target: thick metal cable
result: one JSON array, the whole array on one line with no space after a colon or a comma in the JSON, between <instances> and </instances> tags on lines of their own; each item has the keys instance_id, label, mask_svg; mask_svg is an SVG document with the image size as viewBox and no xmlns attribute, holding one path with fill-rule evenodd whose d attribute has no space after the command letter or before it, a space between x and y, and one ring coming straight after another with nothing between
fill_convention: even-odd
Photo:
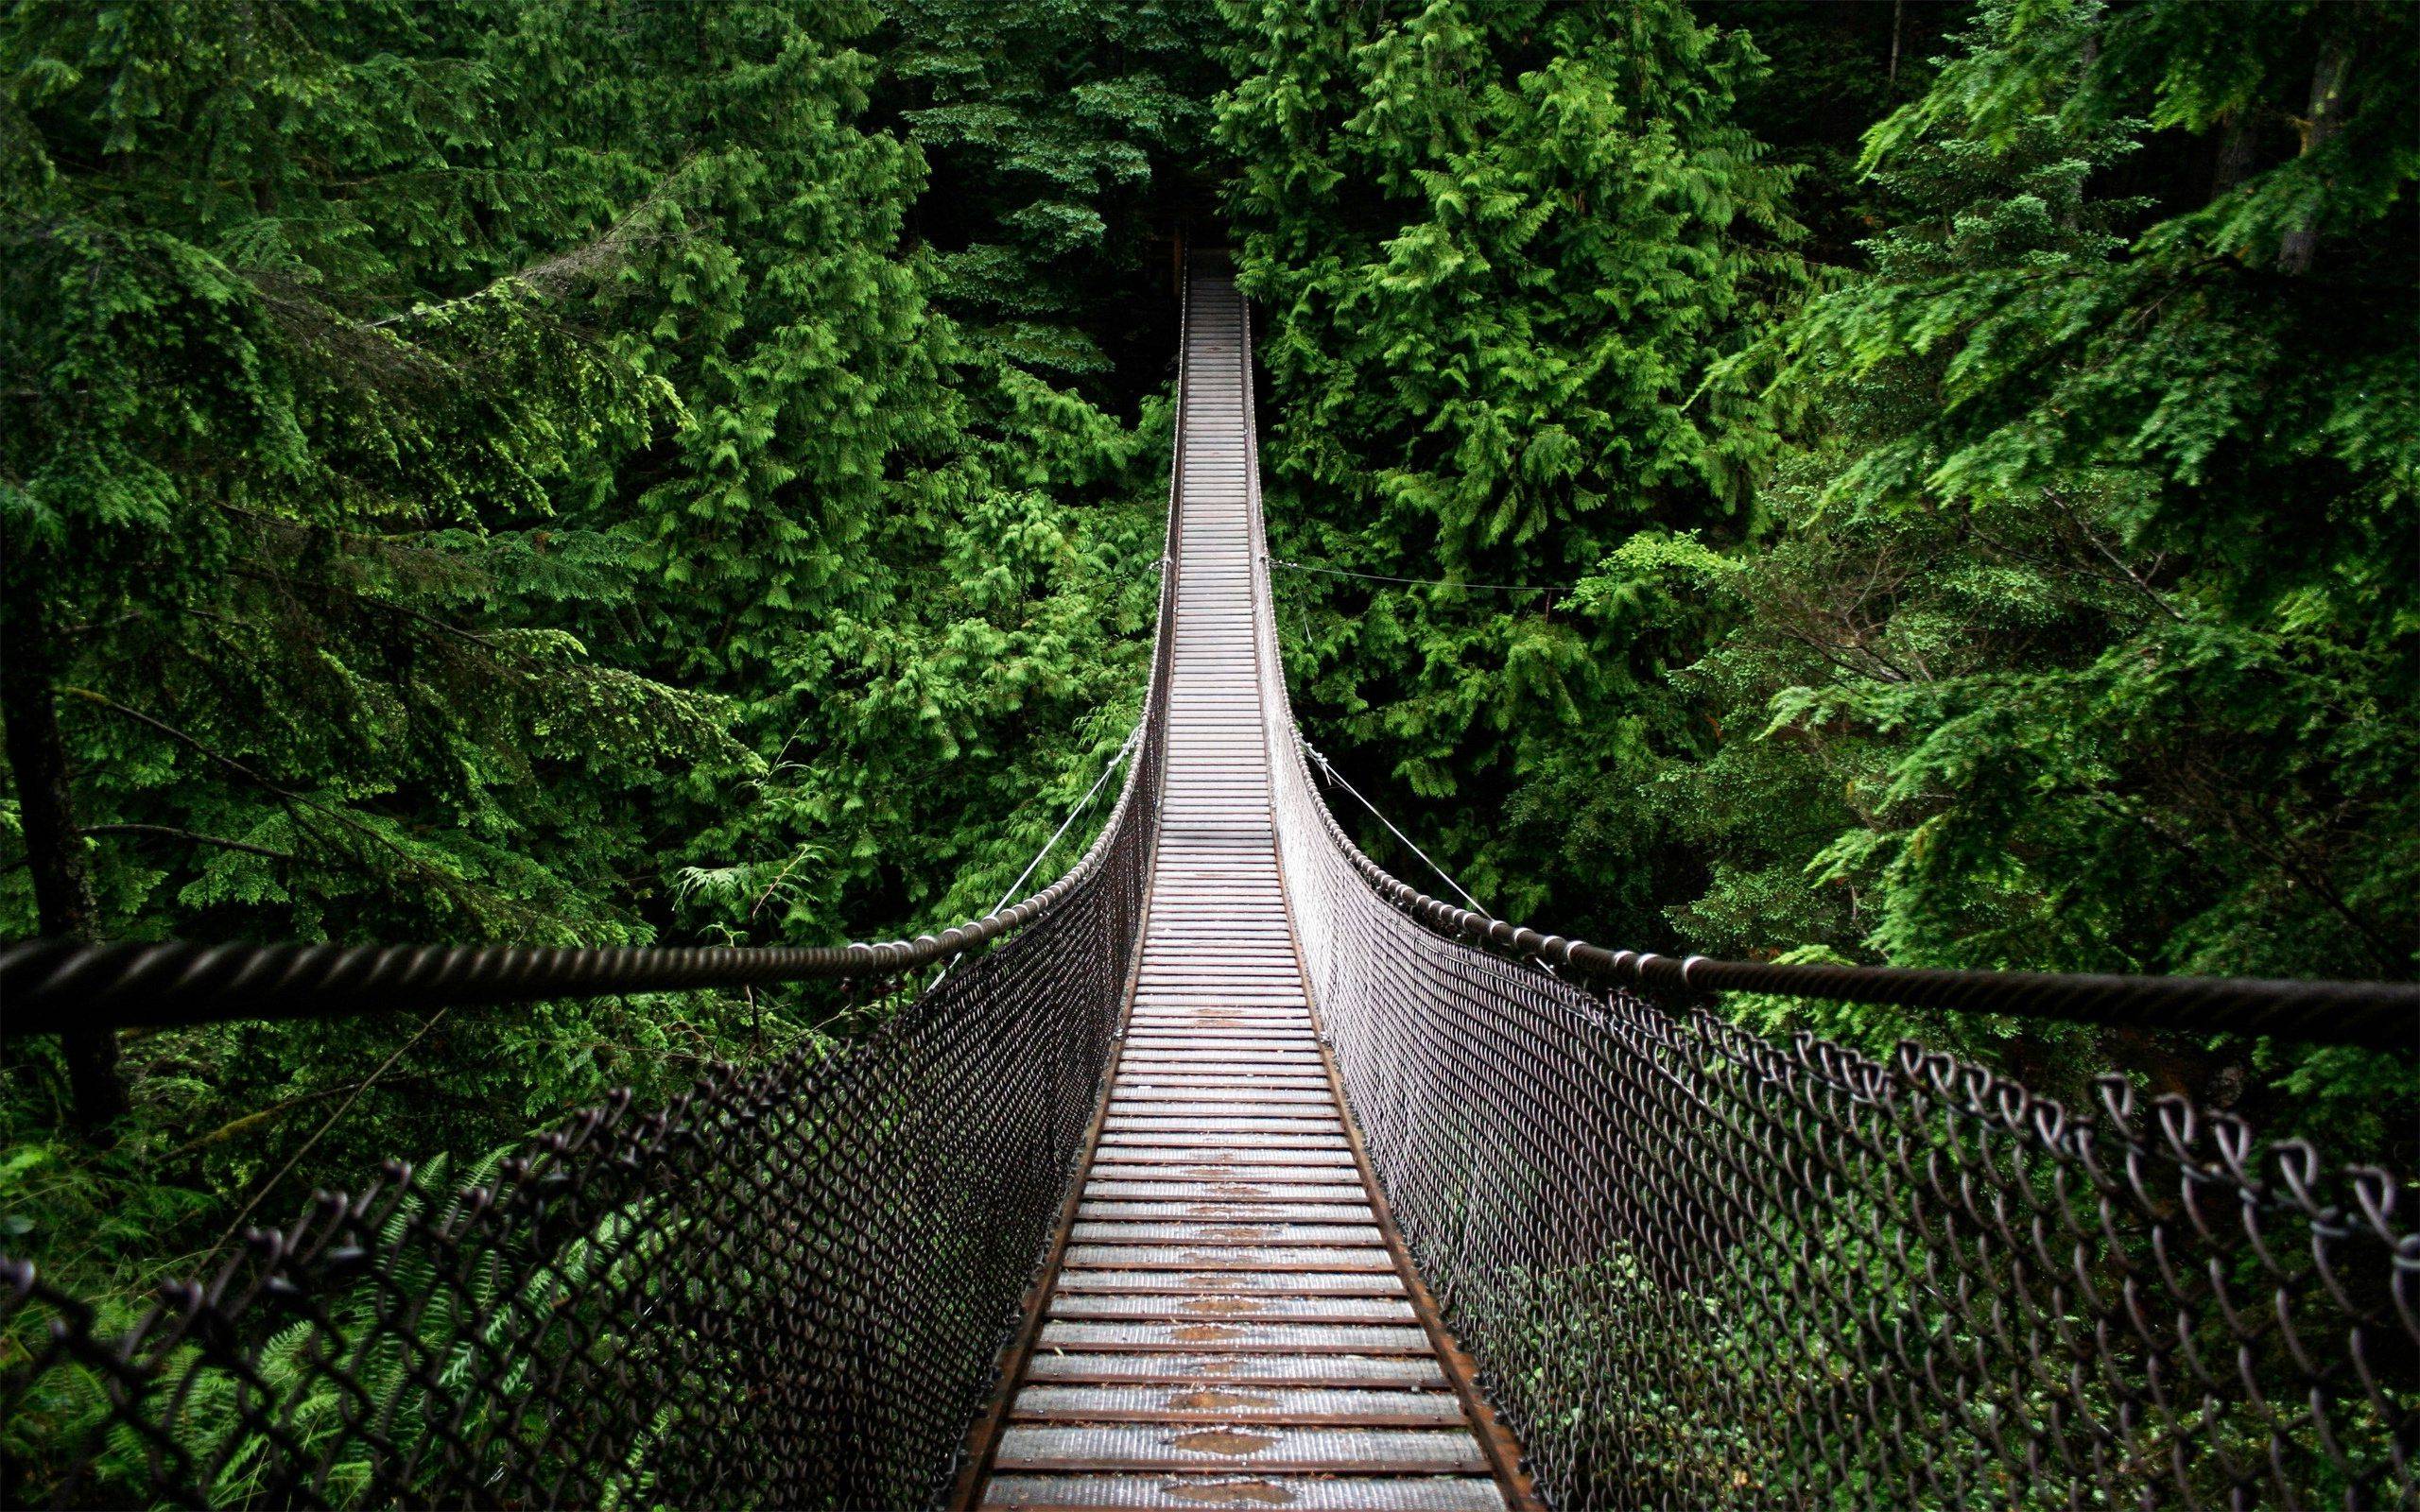
<instances>
[{"instance_id":1,"label":"thick metal cable","mask_svg":"<svg viewBox=\"0 0 2420 1512\"><path fill-rule=\"evenodd\" d=\"M1524 929L1418 894L1360 854L1319 799L1276 677L1264 689L1284 872L1312 995L1381 1188L1413 1259L1547 1497L1560 1507L1767 1508L2411 1507L2420 1504L2420 1238L2406 1212L2411 1182L2371 1166L2326 1172L2308 1143L2260 1141L2239 1121L2103 1078L2089 1108L2070 1108L1983 1069L1910 1044L1881 1062L1807 1035L1774 1043L1710 1011L1708 992L1737 989L2409 1045L2418 999L2409 988L1783 967L1616 954ZM1266 582L1256 604L1266 665L1279 664Z\"/></svg>"},{"instance_id":2,"label":"thick metal cable","mask_svg":"<svg viewBox=\"0 0 2420 1512\"><path fill-rule=\"evenodd\" d=\"M781 982L890 980L971 954L1045 919L1085 888L1112 852L1098 841L1064 877L1020 902L917 940L829 947L615 947L381 946L28 942L0 951L0 999L8 1005L5 1031L10 1038L95 1023L132 1025L332 1016L449 1005L493 1005L650 991L761 987ZM1103 834L1134 819L1132 773Z\"/></svg>"},{"instance_id":3,"label":"thick metal cable","mask_svg":"<svg viewBox=\"0 0 2420 1512\"><path fill-rule=\"evenodd\" d=\"M1719 992L1738 991L2159 1029L2200 1035L2232 1032L2409 1053L2420 1048L2420 987L2395 983L1994 971L1741 962L1616 951L1523 927L1426 895L1393 878L1343 840L1350 865L1370 892L1421 928L1512 959L1555 967L1557 976L1586 981L1609 990L1634 990L1672 1006L1685 1006Z\"/></svg>"},{"instance_id":4,"label":"thick metal cable","mask_svg":"<svg viewBox=\"0 0 2420 1512\"><path fill-rule=\"evenodd\" d=\"M1670 1005L1685 1006L1716 992L1737 991L2165 1029L2196 1034L2234 1032L2410 1053L2420 1048L2420 985L2391 983L1970 971L1744 962L1616 951L1515 925L1486 913L1295 730L1292 738L1300 755L1353 796L1472 905L1467 908L1425 894L1391 876L1336 831L1348 863L1373 893L1427 930L1514 959L1551 968L1555 976L1643 992Z\"/></svg>"}]
</instances>

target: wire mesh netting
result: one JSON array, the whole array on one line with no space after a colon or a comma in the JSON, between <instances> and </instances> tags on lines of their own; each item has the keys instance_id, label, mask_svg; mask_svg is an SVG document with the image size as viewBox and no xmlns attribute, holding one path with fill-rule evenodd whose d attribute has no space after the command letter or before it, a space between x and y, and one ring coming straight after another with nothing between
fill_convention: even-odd
<instances>
[{"instance_id":1,"label":"wire mesh netting","mask_svg":"<svg viewBox=\"0 0 2420 1512\"><path fill-rule=\"evenodd\" d=\"M397 1163L357 1194L326 1194L204 1282L164 1287L156 1309L128 1333L98 1328L95 1314L12 1265L8 1335L31 1350L6 1365L7 1503L915 1506L939 1499L1045 1247L1098 1098L1140 911L1152 802L1124 814L1089 871L1024 932L967 961L866 1040L836 1053L805 1049L764 1069L717 1071L678 1104L646 1114L619 1101L589 1111L465 1187Z\"/></svg>"},{"instance_id":2,"label":"wire mesh netting","mask_svg":"<svg viewBox=\"0 0 2420 1512\"><path fill-rule=\"evenodd\" d=\"M1908 1046L1887 1065L1810 1037L1774 1044L1701 1008L1668 1010L1623 990L1601 994L1422 926L1373 890L1379 874L1327 816L1299 760L1279 764L1280 833L1313 990L1377 1177L1419 1268L1525 1449L1541 1491L1560 1506L2411 1506L2420 1496L2420 1241L2395 1214L2401 1183L2380 1169L2325 1174L2308 1145L2256 1142L2242 1125L2106 1079L2086 1116L1977 1068Z\"/></svg>"},{"instance_id":3,"label":"wire mesh netting","mask_svg":"<svg viewBox=\"0 0 2420 1512\"><path fill-rule=\"evenodd\" d=\"M2084 1114L1978 1067L1908 1044L1887 1064L1807 1035L1781 1044L1742 1030L1698 1001L1662 1001L1517 955L1514 941L1571 960L1570 947L1421 897L1363 856L1321 800L1279 678L1265 685L1278 838L1310 991L1381 1189L1418 1269L1516 1438L1540 1494L1563 1508L2420 1506L2420 1236L2397 1211L2410 1182L2378 1168L2326 1172L2307 1143L2259 1142L2244 1125L2105 1077ZM1997 977L1981 996L2074 1013L2083 986L2132 1003L2169 989L2213 1023L2322 1011L2297 984L2235 984L2246 1004L2180 980ZM2336 989L2367 1041L2411 1043L2409 991ZM1283 664L1266 580L1254 605L1265 665Z\"/></svg>"}]
</instances>

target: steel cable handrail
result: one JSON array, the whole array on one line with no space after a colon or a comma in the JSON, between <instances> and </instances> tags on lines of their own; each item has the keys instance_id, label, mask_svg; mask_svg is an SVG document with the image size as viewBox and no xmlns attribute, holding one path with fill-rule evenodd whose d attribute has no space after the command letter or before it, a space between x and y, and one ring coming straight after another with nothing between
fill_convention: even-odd
<instances>
[{"instance_id":1,"label":"steel cable handrail","mask_svg":"<svg viewBox=\"0 0 2420 1512\"><path fill-rule=\"evenodd\" d=\"M1643 992L1666 1004L1685 1005L1715 992L1745 992L2202 1033L2231 1032L2406 1052L2420 1049L2420 986L2395 983L2107 974L1750 962L1613 950L1521 926L1422 892L1370 860L1320 804L1322 827L1376 897L1437 936L1480 947L1509 958L1552 966L1563 977Z\"/></svg>"},{"instance_id":2,"label":"steel cable handrail","mask_svg":"<svg viewBox=\"0 0 2420 1512\"><path fill-rule=\"evenodd\" d=\"M1098 872L1134 804L1142 766L1131 766L1116 805L1084 855L1062 877L1023 900L939 933L904 940L829 947L742 946L579 947L248 944L28 941L0 950L0 1000L8 1005L0 1031L11 1037L101 1023L120 1026L334 1016L393 1009L689 989L757 988L785 982L886 980L957 958L1049 917ZM1140 737L1158 720L1160 658L1156 656Z\"/></svg>"},{"instance_id":3,"label":"steel cable handrail","mask_svg":"<svg viewBox=\"0 0 2420 1512\"><path fill-rule=\"evenodd\" d=\"M1746 992L2203 1033L2230 1032L2409 1053L2420 1051L2420 985L2386 982L2057 972L1740 961L1614 950L1512 923L1485 912L1464 892L1463 906L1427 894L1392 875L1359 850L1324 803L1312 803L1308 812L1375 895L1428 931L1604 987L1640 990L1667 1004L1685 1005L1715 992ZM1310 762L1348 789L1407 848L1460 892L1460 885L1345 781L1300 731L1279 679L1270 727L1289 732L1291 752L1271 751L1272 761ZM1273 607L1268 617L1269 655L1277 659ZM1265 565L1293 565L1274 561L1264 549L1258 557Z\"/></svg>"},{"instance_id":4,"label":"steel cable handrail","mask_svg":"<svg viewBox=\"0 0 2420 1512\"><path fill-rule=\"evenodd\" d=\"M829 947L712 946L576 947L249 944L29 941L0 950L0 1001L7 1003L6 1035L55 1033L97 1022L122 1027L241 1020L265 1021L661 991L753 988L790 982L885 980L952 961L1048 917L1098 871L1132 804L1140 766L1131 765L1118 800L1084 856L1050 885L958 926L909 940ZM1146 719L1118 749L1117 761L1144 742L1156 715L1155 694L1148 693Z\"/></svg>"},{"instance_id":5,"label":"steel cable handrail","mask_svg":"<svg viewBox=\"0 0 2420 1512\"><path fill-rule=\"evenodd\" d=\"M32 940L0 949L0 1034L11 1038L97 1025L126 1026L337 1016L389 1010L707 988L752 988L790 982L890 980L963 956L1050 917L1098 873L1127 824L1152 818L1135 813L1138 793L1148 784L1143 760L1131 762L1116 802L1084 855L1061 877L1028 897L933 935L904 940L829 947L752 946L535 947L502 945L357 945ZM1121 757L1141 744L1158 760L1175 589L1178 521L1171 497L1154 644L1141 721L1118 750Z\"/></svg>"},{"instance_id":6,"label":"steel cable handrail","mask_svg":"<svg viewBox=\"0 0 2420 1512\"><path fill-rule=\"evenodd\" d=\"M1389 833L1458 892L1468 908L1425 894L1390 874L1359 849L1323 804L1319 815L1332 840L1375 894L1435 933L1546 967L1565 979L1645 991L1666 1003L1685 1004L1711 993L1736 991L2204 1033L2266 1034L2305 1041L2411 1052L2420 1037L2420 986L2394 983L2076 973L1745 962L1616 951L1512 924L1487 911L1337 770L1296 727L1295 742L1319 773L1360 802Z\"/></svg>"}]
</instances>

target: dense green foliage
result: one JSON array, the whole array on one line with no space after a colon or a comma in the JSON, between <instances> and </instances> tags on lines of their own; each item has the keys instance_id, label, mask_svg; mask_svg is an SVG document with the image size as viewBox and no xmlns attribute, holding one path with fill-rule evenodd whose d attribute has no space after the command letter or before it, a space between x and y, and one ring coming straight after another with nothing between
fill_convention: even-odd
<instances>
[{"instance_id":1,"label":"dense green foliage","mask_svg":"<svg viewBox=\"0 0 2420 1512\"><path fill-rule=\"evenodd\" d=\"M930 165L930 183L915 208L917 232L935 248L940 303L955 315L968 342L1095 403L1119 401L1133 373L1170 371L1174 334L1166 284L1138 286L1133 274L1149 266L1171 267L1172 237L1191 207L1183 169L1199 159L1209 129L1209 96L1225 79L1205 45L1211 0L1158 0L1110 8L1085 0L889 0L891 86L879 103L896 113Z\"/></svg>"},{"instance_id":2,"label":"dense green foliage","mask_svg":"<svg viewBox=\"0 0 2420 1512\"><path fill-rule=\"evenodd\" d=\"M1780 459L1770 493L1780 532L1754 559L1684 567L1680 581L1730 601L1736 625L1694 677L1738 737L1669 781L1684 829L1715 859L1712 886L1675 916L1698 948L1811 947L1898 962L2256 975L2409 975L2420 932L2419 584L2414 577L2416 243L2406 187L2415 168L2411 27L2325 7L2312 27L2282 7L2244 14L2150 7L2112 11L1986 7L1927 94L1884 122L1869 145L1891 224L1868 244L1873 273L1814 301L1772 336L1801 447ZM2349 58L2327 133L2263 115ZM2331 1086L2367 1101L2367 1077Z\"/></svg>"},{"instance_id":3,"label":"dense green foliage","mask_svg":"<svg viewBox=\"0 0 2420 1512\"><path fill-rule=\"evenodd\" d=\"M1787 180L1728 114L1738 78L1757 65L1746 39L1696 23L1677 3L1626 8L1613 20L1589 9L1540 4L1319 5L1239 3L1228 8L1241 80L1222 107L1222 136L1239 163L1236 193L1245 285L1268 305L1270 421L1264 437L1275 554L1357 572L1474 582L1566 582L1640 529L1714 525L1737 537L1750 485L1739 465L1758 428L1734 406L1694 401L1710 369L1789 278L1772 248L1790 232L1780 203ZM1282 602L1302 611L1292 670L1311 707L1349 751L1380 753L1467 875L1511 913L1546 913L1569 896L1607 894L1587 915L1651 906L1662 836L1644 812L1599 804L1574 827L1570 797L1608 756L1616 767L1642 765L1688 715L1673 704L1663 673L1694 659L1705 627L1554 615L1547 595L1447 588L1400 590L1324 578L1281 583Z\"/></svg>"},{"instance_id":4,"label":"dense green foliage","mask_svg":"<svg viewBox=\"0 0 2420 1512\"><path fill-rule=\"evenodd\" d=\"M92 907L39 917L26 864L0 874L9 934L584 941L830 939L912 931L988 907L1127 733L1138 697L1158 549L1164 351L1132 377L1094 363L1087 390L952 315L959 278L911 230L927 169L917 143L876 123L889 18L862 3L597 8L502 0L478 5L23 6L1 31L7 434L0 443L11 665L43 674L9 717L56 725ZM619 1082L667 1091L702 1061L809 1033L816 1005L700 999L564 1005L523 1014L189 1030L126 1041L133 1110L107 1157L53 1140L67 1091L46 1047L12 1051L10 1177L46 1227L14 1244L58 1260L112 1227L193 1249L299 1153L307 1162L271 1206L393 1149L483 1148ZM1092 283L1167 321L1166 262L1142 249L1136 169L1065 191L1117 232ZM1090 128L1122 151L1122 121Z\"/></svg>"},{"instance_id":5,"label":"dense green foliage","mask_svg":"<svg viewBox=\"0 0 2420 1512\"><path fill-rule=\"evenodd\" d=\"M1141 689L1167 424L1174 233L1226 218L1263 321L1265 463L1277 557L1426 586L1287 572L1276 588L1297 702L1311 736L1492 907L1622 945L1923 964L2409 977L2420 934L2420 402L2415 13L2406 6L2175 1L1566 6L1547 0L723 0L26 4L0 22L0 492L11 762L0 827L0 928L134 936L820 942L919 929L988 908L1127 733ZM60 1057L13 1046L0 1102L10 1245L74 1264L205 1248L247 1199L399 1149L479 1151L618 1081L661 1091L708 1058L834 1030L812 1000L621 1002L381 1023L247 1026L124 1038L131 1107L106 1151L69 1125ZM2064 1085L2103 1064L2296 1125L2283 1099L2323 1097L2357 1136L2410 1125L2410 1077L2369 1058L1750 1004L1870 1045L1913 1031Z\"/></svg>"},{"instance_id":6,"label":"dense green foliage","mask_svg":"<svg viewBox=\"0 0 2420 1512\"><path fill-rule=\"evenodd\" d=\"M1248 284L1267 302L1276 553L1369 574L1570 587L1535 595L1281 577L1289 655L1308 729L1492 906L1625 944L1730 954L2052 969L2409 977L2420 936L2420 598L2415 598L2415 405L2414 13L2394 7L2004 4L1909 8L1636 5L1610 17L1555 6L1236 4L1238 86L1223 104ZM1878 1045L1912 1030L2063 1084L2115 1060L2170 1087L2263 1111L2264 1089L2338 1099L2355 1138L2410 1128L2410 1076L2366 1057L2121 1041L2077 1031L1773 1004L1751 1011Z\"/></svg>"}]
</instances>

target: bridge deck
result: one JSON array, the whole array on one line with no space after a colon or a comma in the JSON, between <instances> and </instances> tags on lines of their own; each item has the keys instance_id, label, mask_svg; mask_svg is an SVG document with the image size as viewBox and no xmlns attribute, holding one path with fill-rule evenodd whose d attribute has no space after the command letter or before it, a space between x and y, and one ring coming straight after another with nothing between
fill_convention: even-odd
<instances>
[{"instance_id":1,"label":"bridge deck","mask_svg":"<svg viewBox=\"0 0 2420 1512\"><path fill-rule=\"evenodd\" d=\"M1258 534L1253 510L1244 308L1228 277L1196 273L1188 309L1178 491L1180 556L1165 807L1136 991L1109 1103L1039 1335L1013 1397L982 1503L993 1508L1236 1507L1495 1509L1506 1505L1441 1344L1415 1305L1417 1287L1387 1236L1315 1028L1280 878L1253 609Z\"/></svg>"}]
</instances>

